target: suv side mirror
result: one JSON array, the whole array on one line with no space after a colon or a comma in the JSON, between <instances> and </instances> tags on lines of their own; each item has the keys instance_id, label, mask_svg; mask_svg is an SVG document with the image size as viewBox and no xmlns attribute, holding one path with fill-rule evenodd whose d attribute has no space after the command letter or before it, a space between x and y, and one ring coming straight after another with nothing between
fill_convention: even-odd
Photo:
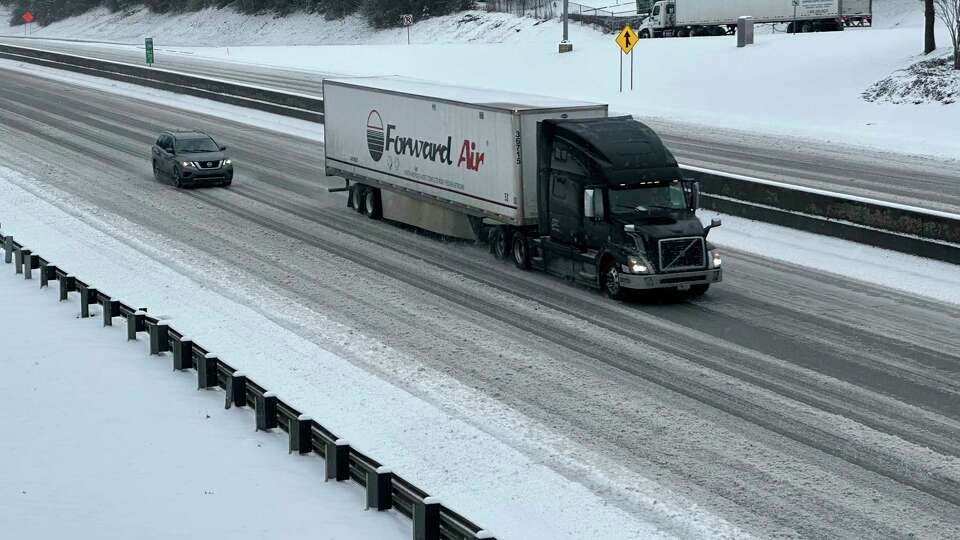
<instances>
[{"instance_id":1,"label":"suv side mirror","mask_svg":"<svg viewBox=\"0 0 960 540\"><path fill-rule=\"evenodd\" d=\"M584 189L584 215L586 219L590 219L596 221L602 221L604 218L603 193L601 189Z\"/></svg>"}]
</instances>

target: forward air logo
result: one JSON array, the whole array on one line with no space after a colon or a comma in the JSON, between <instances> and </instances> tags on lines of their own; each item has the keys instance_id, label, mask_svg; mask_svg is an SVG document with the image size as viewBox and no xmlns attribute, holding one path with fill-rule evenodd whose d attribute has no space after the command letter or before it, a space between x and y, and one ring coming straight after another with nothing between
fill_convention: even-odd
<instances>
[{"instance_id":1,"label":"forward air logo","mask_svg":"<svg viewBox=\"0 0 960 540\"><path fill-rule=\"evenodd\" d=\"M392 150L396 155L407 155L441 164L453 165L453 146L452 137L448 136L445 141L433 141L397 135L398 129L396 125L387 123L384 130L384 123L379 113L375 109L369 113L367 121L367 143L371 158L378 163L382 158L384 153L388 153ZM458 160L456 166L478 172L484 162L485 154L477 151L477 142L465 138L461 146Z\"/></svg>"},{"instance_id":2,"label":"forward air logo","mask_svg":"<svg viewBox=\"0 0 960 540\"><path fill-rule=\"evenodd\" d=\"M384 152L384 147L385 141L383 123L382 119L377 111L373 110L369 114L367 122L367 139L368 149L372 158L375 162L379 162Z\"/></svg>"}]
</instances>

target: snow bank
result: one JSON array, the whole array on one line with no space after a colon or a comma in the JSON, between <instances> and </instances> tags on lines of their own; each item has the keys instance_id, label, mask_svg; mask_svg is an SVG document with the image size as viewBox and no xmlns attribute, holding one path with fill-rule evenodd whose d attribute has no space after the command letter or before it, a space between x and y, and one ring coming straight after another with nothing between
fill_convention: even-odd
<instances>
[{"instance_id":1,"label":"snow bank","mask_svg":"<svg viewBox=\"0 0 960 540\"><path fill-rule=\"evenodd\" d=\"M197 391L191 374L171 372L168 359L148 358L145 341L127 342L123 324L103 329L99 317L77 320L79 297L60 304L55 287L38 291L36 282L13 276L12 265L0 265L0 324L6 336L0 356L0 391L6 407L0 418L0 520L5 538L85 538L114 539L221 538L248 539L311 536L347 540L359 538L409 539L411 522L396 512L365 512L364 490L353 483L324 482L323 461L316 456L288 455L284 434L256 432L251 409L224 410L222 394Z\"/></svg>"}]
</instances>

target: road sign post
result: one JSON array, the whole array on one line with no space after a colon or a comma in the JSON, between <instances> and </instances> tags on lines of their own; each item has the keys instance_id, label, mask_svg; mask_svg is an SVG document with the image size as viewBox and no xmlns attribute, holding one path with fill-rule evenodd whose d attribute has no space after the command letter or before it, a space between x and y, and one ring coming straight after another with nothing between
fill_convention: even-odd
<instances>
[{"instance_id":1,"label":"road sign post","mask_svg":"<svg viewBox=\"0 0 960 540\"><path fill-rule=\"evenodd\" d=\"M406 27L407 33L407 40L409 46L410 42L410 28L413 23L413 14L401 14L401 22L402 26Z\"/></svg>"},{"instance_id":2,"label":"road sign post","mask_svg":"<svg viewBox=\"0 0 960 540\"><path fill-rule=\"evenodd\" d=\"M569 41L568 26L568 0L563 0L562 14L563 36L561 43L559 45L559 53L563 53L572 52L573 48L573 44Z\"/></svg>"},{"instance_id":3,"label":"road sign post","mask_svg":"<svg viewBox=\"0 0 960 540\"><path fill-rule=\"evenodd\" d=\"M630 25L626 25L618 35L615 40L622 53L620 56L620 91L623 92L623 55L630 55L630 89L633 90L634 83L633 66L633 56L632 52L638 41L639 37Z\"/></svg>"},{"instance_id":4,"label":"road sign post","mask_svg":"<svg viewBox=\"0 0 960 540\"><path fill-rule=\"evenodd\" d=\"M153 38L145 38L145 47L146 61L147 65L153 65L155 60L154 55L154 49Z\"/></svg>"}]
</instances>

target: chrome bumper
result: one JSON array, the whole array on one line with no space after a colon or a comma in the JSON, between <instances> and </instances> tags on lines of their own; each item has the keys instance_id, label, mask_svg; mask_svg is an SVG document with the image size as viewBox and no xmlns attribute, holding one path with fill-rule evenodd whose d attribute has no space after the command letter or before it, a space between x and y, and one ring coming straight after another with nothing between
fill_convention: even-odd
<instances>
[{"instance_id":1,"label":"chrome bumper","mask_svg":"<svg viewBox=\"0 0 960 540\"><path fill-rule=\"evenodd\" d=\"M702 270L686 272L659 274L649 274L641 275L620 273L620 286L626 289L641 290L690 286L716 283L722 281L722 268Z\"/></svg>"}]
</instances>

